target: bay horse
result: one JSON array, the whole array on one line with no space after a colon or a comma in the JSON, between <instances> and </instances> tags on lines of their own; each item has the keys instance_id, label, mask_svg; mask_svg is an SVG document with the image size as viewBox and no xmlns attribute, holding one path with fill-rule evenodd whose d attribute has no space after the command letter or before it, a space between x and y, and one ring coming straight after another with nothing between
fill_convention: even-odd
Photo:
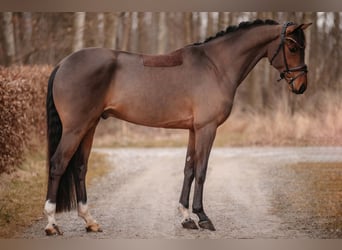
<instances>
[{"instance_id":1,"label":"bay horse","mask_svg":"<svg viewBox=\"0 0 342 250\"><path fill-rule=\"evenodd\" d=\"M87 170L87 165L96 126L101 118L115 117L133 123L147 126L190 130L184 172L184 179L178 207L183 217L181 223L184 228L195 229L201 228L215 230L214 225L204 211L202 199L209 155L215 138L217 128L228 118L232 108L234 96L237 88L247 75L262 58L267 57L271 65L280 72L280 79L285 79L292 93L301 94L307 89L307 67L304 61L305 37L303 32L310 24L296 24L289 21L282 25L272 20L257 20L253 22L243 22L236 26L231 26L202 42L186 46L166 55L144 55L102 48L87 48L71 54L62 60L52 72L48 82L47 105L48 165L48 187L44 211L48 221L45 231L47 235L62 234L55 220L55 213L70 210L77 207L79 216L85 220L87 231L97 232L102 230L88 210L85 179ZM198 226L190 216L189 207L189 196L193 180L195 180L192 210L199 218Z\"/></svg>"}]
</instances>

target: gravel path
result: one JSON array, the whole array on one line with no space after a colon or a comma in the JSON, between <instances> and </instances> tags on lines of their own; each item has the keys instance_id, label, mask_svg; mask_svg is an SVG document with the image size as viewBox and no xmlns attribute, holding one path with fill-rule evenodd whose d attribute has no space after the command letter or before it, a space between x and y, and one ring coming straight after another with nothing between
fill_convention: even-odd
<instances>
[{"instance_id":1,"label":"gravel path","mask_svg":"<svg viewBox=\"0 0 342 250\"><path fill-rule=\"evenodd\" d=\"M342 147L319 147L289 148L214 148L211 154L205 187L204 200L205 209L218 231L212 232L205 230L184 230L180 223L181 218L177 208L183 177L183 168L186 148L165 148L93 149L107 156L112 163L110 174L99 179L88 189L88 197L91 212L103 228L103 233L85 233L84 224L75 211L69 213L57 214L57 221L64 232L63 238L103 238L120 239L143 238L165 239L172 238L342 238L342 164ZM20 238L47 238L44 234L45 218L28 228ZM305 162L333 162L328 167L316 169L305 167ZM301 167L295 168L291 164L301 163ZM329 178L321 178L320 174L329 174ZM338 210L332 214L330 207ZM197 216L191 216L197 220Z\"/></svg>"}]
</instances>

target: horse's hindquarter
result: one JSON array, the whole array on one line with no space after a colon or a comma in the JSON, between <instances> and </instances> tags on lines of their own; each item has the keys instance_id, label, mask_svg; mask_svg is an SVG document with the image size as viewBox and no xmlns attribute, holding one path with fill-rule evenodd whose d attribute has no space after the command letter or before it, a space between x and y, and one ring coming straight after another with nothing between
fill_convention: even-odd
<instances>
[{"instance_id":1,"label":"horse's hindquarter","mask_svg":"<svg viewBox=\"0 0 342 250\"><path fill-rule=\"evenodd\" d=\"M195 63L190 59L185 56L182 64L177 66L165 67L149 67L143 65L142 56L133 54L120 53L117 58L117 68L111 83L110 96L105 114L112 115L125 120L135 123L149 126L175 128L193 128L197 109L209 109L213 105L207 102L211 95L216 92L210 84L214 81L213 74L204 73L199 61Z\"/></svg>"},{"instance_id":2,"label":"horse's hindquarter","mask_svg":"<svg viewBox=\"0 0 342 250\"><path fill-rule=\"evenodd\" d=\"M67 126L73 127L79 124L91 122L97 120L103 111L105 104L105 99L110 85L109 85L115 65L115 58L111 50L98 48L90 48L78 51L63 59L60 64L54 80L53 91L53 96L56 108L62 121L64 127Z\"/></svg>"}]
</instances>

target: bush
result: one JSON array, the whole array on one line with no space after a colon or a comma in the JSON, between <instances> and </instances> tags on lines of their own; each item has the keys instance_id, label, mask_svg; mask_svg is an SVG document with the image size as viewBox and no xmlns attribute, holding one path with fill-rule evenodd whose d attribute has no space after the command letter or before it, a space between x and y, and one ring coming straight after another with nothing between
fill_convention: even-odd
<instances>
[{"instance_id":1,"label":"bush","mask_svg":"<svg viewBox=\"0 0 342 250\"><path fill-rule=\"evenodd\" d=\"M13 66L8 68L0 67L0 157L0 173L13 171L22 161L25 150L30 149L38 145L45 145L46 117L45 112L45 103L48 78L53 68L49 66Z\"/></svg>"}]
</instances>

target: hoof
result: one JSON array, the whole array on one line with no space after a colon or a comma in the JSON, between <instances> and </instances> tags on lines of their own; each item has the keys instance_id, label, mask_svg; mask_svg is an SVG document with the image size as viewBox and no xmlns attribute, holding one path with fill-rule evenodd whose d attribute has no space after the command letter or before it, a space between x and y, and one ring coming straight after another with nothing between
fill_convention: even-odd
<instances>
[{"instance_id":1,"label":"hoof","mask_svg":"<svg viewBox=\"0 0 342 250\"><path fill-rule=\"evenodd\" d=\"M190 229L195 229L197 230L198 228L195 222L190 218L187 219L183 221L182 221L181 225L182 223L183 228Z\"/></svg>"},{"instance_id":2,"label":"hoof","mask_svg":"<svg viewBox=\"0 0 342 250\"><path fill-rule=\"evenodd\" d=\"M59 235L63 235L63 232L58 229L60 228L56 225L54 223L52 228L45 228L45 232L47 236Z\"/></svg>"},{"instance_id":3,"label":"hoof","mask_svg":"<svg viewBox=\"0 0 342 250\"><path fill-rule=\"evenodd\" d=\"M100 228L99 224L95 223L97 224L93 224L86 227L86 231L89 232L102 232L104 231Z\"/></svg>"},{"instance_id":4,"label":"hoof","mask_svg":"<svg viewBox=\"0 0 342 250\"><path fill-rule=\"evenodd\" d=\"M210 220L209 219L207 220L198 221L200 222L198 223L201 228L206 229L213 231L217 231L216 230L214 226Z\"/></svg>"}]
</instances>

